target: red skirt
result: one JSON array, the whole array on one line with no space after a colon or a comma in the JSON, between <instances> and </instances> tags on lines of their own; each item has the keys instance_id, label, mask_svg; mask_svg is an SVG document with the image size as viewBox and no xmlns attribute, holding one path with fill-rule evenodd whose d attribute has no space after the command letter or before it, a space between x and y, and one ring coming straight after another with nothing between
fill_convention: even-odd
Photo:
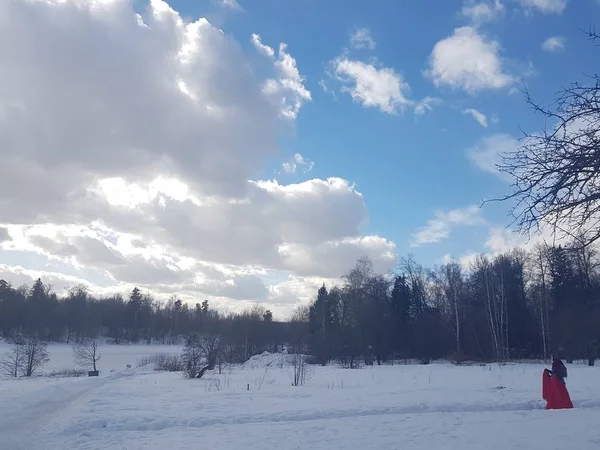
<instances>
[{"instance_id":1,"label":"red skirt","mask_svg":"<svg viewBox=\"0 0 600 450\"><path fill-rule=\"evenodd\" d=\"M547 401L546 409L568 409L573 408L573 404L571 400L565 383L557 377L551 376L549 371L546 368L543 373L542 393L543 399Z\"/></svg>"}]
</instances>

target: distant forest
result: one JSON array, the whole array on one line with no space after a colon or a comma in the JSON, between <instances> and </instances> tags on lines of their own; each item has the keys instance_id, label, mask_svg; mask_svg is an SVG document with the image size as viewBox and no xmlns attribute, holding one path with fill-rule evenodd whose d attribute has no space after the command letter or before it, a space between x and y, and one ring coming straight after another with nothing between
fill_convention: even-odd
<instances>
[{"instance_id":1,"label":"distant forest","mask_svg":"<svg viewBox=\"0 0 600 450\"><path fill-rule=\"evenodd\" d=\"M568 360L585 359L593 363L600 349L600 256L595 247L538 245L529 252L519 249L493 257L479 255L467 270L455 261L428 269L419 264L411 257L401 259L393 274L375 275L370 260L360 259L338 286L321 286L311 304L298 308L288 321L275 321L269 309L258 306L241 313L221 314L211 308L207 300L189 305L174 297L167 302L158 301L136 287L128 296L94 297L82 286L73 287L67 295L60 297L39 279L31 286L14 287L8 282L0 279L0 332L5 339L20 335L36 336L44 340L71 343L86 337L105 336L117 344L128 342L179 343L192 334L218 336L223 359L232 362L244 361L254 354L286 348L291 352L311 354L315 363L338 361L348 367L387 362L391 359L416 359L424 363L436 358L450 358L458 362L465 360L500 361L530 358L547 358L556 351Z\"/></svg>"}]
</instances>

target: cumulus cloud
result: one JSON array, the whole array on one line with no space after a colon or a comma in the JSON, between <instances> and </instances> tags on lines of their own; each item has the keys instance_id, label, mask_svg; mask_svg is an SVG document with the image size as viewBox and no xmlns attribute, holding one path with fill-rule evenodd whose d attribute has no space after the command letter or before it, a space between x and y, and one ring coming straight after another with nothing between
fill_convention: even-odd
<instances>
[{"instance_id":1,"label":"cumulus cloud","mask_svg":"<svg viewBox=\"0 0 600 450\"><path fill-rule=\"evenodd\" d=\"M554 53L559 51L564 50L566 41L566 39L562 37L558 36L553 36L545 40L542 44L542 49L548 52Z\"/></svg>"},{"instance_id":2,"label":"cumulus cloud","mask_svg":"<svg viewBox=\"0 0 600 450\"><path fill-rule=\"evenodd\" d=\"M411 246L415 247L430 244L437 243L449 237L453 227L460 226L471 226L484 224L485 220L481 216L481 209L475 205L471 205L465 208L446 211L441 211L436 213L434 218L428 221L427 225L414 234Z\"/></svg>"},{"instance_id":3,"label":"cumulus cloud","mask_svg":"<svg viewBox=\"0 0 600 450\"><path fill-rule=\"evenodd\" d=\"M410 87L394 69L385 67L377 68L375 65L356 60L352 60L346 57L340 57L333 60L335 75L339 81L343 83L342 91L347 92L351 95L352 99L366 107L375 107L388 114L395 114L414 103L405 96Z\"/></svg>"},{"instance_id":4,"label":"cumulus cloud","mask_svg":"<svg viewBox=\"0 0 600 450\"><path fill-rule=\"evenodd\" d=\"M0 144L5 153L0 180L0 205L4 211L17 190L28 209L49 209L73 200L78 187L91 179L125 175L131 179L144 179L164 172L175 173L196 189L213 193L242 194L247 178L268 154L275 151L278 111L262 93L262 80L257 80L248 69L246 60L238 45L204 19L187 23L163 1L153 0L147 13L137 18L129 2L74 1L56 2L28 2L6 0L0 13L3 25L0 29L0 63L9 69L0 73L0 103L4 106L0 119Z\"/></svg>"},{"instance_id":5,"label":"cumulus cloud","mask_svg":"<svg viewBox=\"0 0 600 450\"><path fill-rule=\"evenodd\" d=\"M262 41L260 35L256 34L252 34L251 37L251 41L257 50L258 51L262 54L269 57L274 57L275 53L275 50L271 47L262 43Z\"/></svg>"},{"instance_id":6,"label":"cumulus cloud","mask_svg":"<svg viewBox=\"0 0 600 450\"><path fill-rule=\"evenodd\" d=\"M471 115L482 127L486 128L488 127L488 123L486 115L475 109L470 108L472 109L467 109L463 111L463 114Z\"/></svg>"},{"instance_id":7,"label":"cumulus cloud","mask_svg":"<svg viewBox=\"0 0 600 450\"><path fill-rule=\"evenodd\" d=\"M360 28L353 33L350 39L350 42L353 48L358 49L373 49L376 47L376 43L372 37L369 28Z\"/></svg>"},{"instance_id":8,"label":"cumulus cloud","mask_svg":"<svg viewBox=\"0 0 600 450\"><path fill-rule=\"evenodd\" d=\"M461 89L472 94L487 89L498 89L505 88L514 83L515 78L506 72L499 54L500 44L496 41L488 38L473 27L465 26L454 30L452 35L436 43L429 58L429 69L425 71L425 75L431 79L436 86L447 86L453 89Z\"/></svg>"},{"instance_id":9,"label":"cumulus cloud","mask_svg":"<svg viewBox=\"0 0 600 450\"><path fill-rule=\"evenodd\" d=\"M116 290L138 284L160 295L176 293L194 300L200 293L221 302L273 300L278 287L264 278L275 269L310 287L318 279L339 276L354 265L353 257L368 254L382 271L394 265L395 245L383 237L363 235L368 216L362 195L350 182L337 178L284 185L274 180L251 180L276 152L280 127L297 117L304 103L310 100L297 64L283 43L271 54L257 35L250 38L266 58L254 63L233 39L205 19L185 20L163 0L153 0L137 15L133 0L107 2L103 0L30 1L6 0L0 12L0 81L0 245L5 253L35 255L41 261L58 260L83 274L88 270L100 271ZM3 268L10 280L38 274L14 264ZM47 272L53 283L86 279ZM309 167L311 163L302 157L293 159L297 167Z\"/></svg>"},{"instance_id":10,"label":"cumulus cloud","mask_svg":"<svg viewBox=\"0 0 600 450\"><path fill-rule=\"evenodd\" d=\"M369 219L362 195L346 181L338 178L331 178L326 180L313 179L298 184L282 185L275 181L249 182L248 195L242 200L210 199L194 199L176 200L159 194L151 195L148 187L132 185L123 190L95 189L96 207L94 213L102 217L102 224L96 222L92 231L78 227L22 228L23 235L43 234L57 245L65 240L58 235L100 237L105 245L113 240L112 250L118 249L129 257L134 255L143 256L150 260L160 258L162 254L171 254L223 264L238 265L256 265L285 270L294 270L307 252L323 252L323 248L331 249L331 258L336 258L338 242L345 247L355 247L358 254L372 248L371 242L356 239ZM110 255L97 248L95 266L104 266ZM122 192L138 192L137 197L130 199L124 205ZM10 244L26 250L25 241L31 243L30 238ZM311 269L303 268L303 274L312 269L314 275L321 275L316 266ZM146 247L134 246L133 241L147 241ZM74 255L78 263L90 264L79 255ZM116 255L111 264L119 267L121 260ZM95 222L92 217L80 216L83 221ZM336 261L328 260L327 265L336 266ZM61 220L62 211L57 213L56 220ZM148 241L147 237L152 237L157 244ZM79 245L70 240L64 244ZM344 261L340 264L351 265L350 261Z\"/></svg>"}]
</instances>

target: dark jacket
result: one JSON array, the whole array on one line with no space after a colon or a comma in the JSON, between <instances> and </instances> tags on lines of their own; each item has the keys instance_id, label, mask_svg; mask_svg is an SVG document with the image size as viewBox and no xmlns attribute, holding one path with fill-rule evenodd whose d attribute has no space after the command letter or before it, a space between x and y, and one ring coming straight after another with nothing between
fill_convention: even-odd
<instances>
[{"instance_id":1,"label":"dark jacket","mask_svg":"<svg viewBox=\"0 0 600 450\"><path fill-rule=\"evenodd\" d=\"M564 378L568 377L567 376L567 369L563 362L559 359L555 359L553 362L552 367L552 376L556 376L560 379L564 381Z\"/></svg>"}]
</instances>

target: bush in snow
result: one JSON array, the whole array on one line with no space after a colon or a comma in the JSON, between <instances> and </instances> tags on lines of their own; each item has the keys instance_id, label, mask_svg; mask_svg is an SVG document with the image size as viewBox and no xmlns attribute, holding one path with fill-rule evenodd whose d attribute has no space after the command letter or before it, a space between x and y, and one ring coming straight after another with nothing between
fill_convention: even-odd
<instances>
[{"instance_id":1,"label":"bush in snow","mask_svg":"<svg viewBox=\"0 0 600 450\"><path fill-rule=\"evenodd\" d=\"M200 337L196 334L192 334L185 338L185 345L182 354L182 359L185 378L201 378L209 367L209 365L204 364L204 351Z\"/></svg>"},{"instance_id":2,"label":"bush in snow","mask_svg":"<svg viewBox=\"0 0 600 450\"><path fill-rule=\"evenodd\" d=\"M207 363L208 370L214 370L221 353L221 340L219 336L215 335L206 335L199 338L199 345L201 349L203 355Z\"/></svg>"},{"instance_id":3,"label":"bush in snow","mask_svg":"<svg viewBox=\"0 0 600 450\"><path fill-rule=\"evenodd\" d=\"M299 354L294 355L292 364L293 370L293 386L300 386L305 384L307 373L307 367L306 360L304 355Z\"/></svg>"},{"instance_id":4,"label":"bush in snow","mask_svg":"<svg viewBox=\"0 0 600 450\"><path fill-rule=\"evenodd\" d=\"M83 377L87 375L87 371L83 369L64 369L62 370L54 370L48 374L48 377L57 378Z\"/></svg>"},{"instance_id":5,"label":"bush in snow","mask_svg":"<svg viewBox=\"0 0 600 450\"><path fill-rule=\"evenodd\" d=\"M180 355L164 353L157 353L150 355L146 356L140 359L138 363L138 367L142 367L151 364L155 364L155 371L179 372L184 370L184 366Z\"/></svg>"}]
</instances>

